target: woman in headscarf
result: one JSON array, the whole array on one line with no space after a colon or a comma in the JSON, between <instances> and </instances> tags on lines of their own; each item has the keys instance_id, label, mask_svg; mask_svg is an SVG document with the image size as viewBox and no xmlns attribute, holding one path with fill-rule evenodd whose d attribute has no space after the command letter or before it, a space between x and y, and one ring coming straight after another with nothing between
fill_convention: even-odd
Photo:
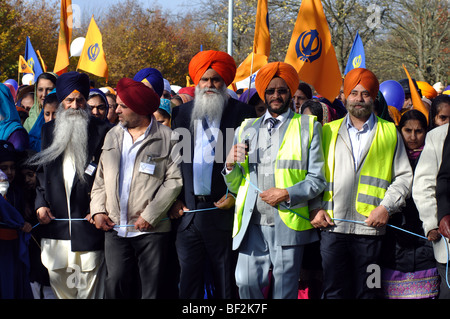
<instances>
[{"instance_id":1,"label":"woman in headscarf","mask_svg":"<svg viewBox=\"0 0 450 319\"><path fill-rule=\"evenodd\" d=\"M8 141L13 144L16 150L21 151L25 150L28 146L28 135L27 131L23 127L18 112L14 103L13 98L10 91L8 87L0 83L0 140L4 140Z\"/></svg>"},{"instance_id":2,"label":"woman in headscarf","mask_svg":"<svg viewBox=\"0 0 450 319\"><path fill-rule=\"evenodd\" d=\"M38 76L35 84L34 97L34 103L31 109L30 109L28 118L24 121L24 127L29 133L32 128L40 114L42 110L44 100L47 95L55 88L56 84L56 80L58 76L54 73L49 72L45 72Z\"/></svg>"},{"instance_id":3,"label":"woman in headscarf","mask_svg":"<svg viewBox=\"0 0 450 319\"><path fill-rule=\"evenodd\" d=\"M391 299L413 299L436 298L439 290L439 277L431 241L421 239L401 231L388 227L383 242L382 263L382 286L384 298ZM427 118L419 111L414 109L403 113L398 128L402 136L411 166L414 172L425 143L425 139L427 132ZM392 215L389 222L390 224L420 235L425 236L419 213L411 196L406 201L406 206L399 212Z\"/></svg>"},{"instance_id":4,"label":"woman in headscarf","mask_svg":"<svg viewBox=\"0 0 450 319\"><path fill-rule=\"evenodd\" d=\"M262 101L257 92L255 88L250 88L242 93L239 99L241 102L246 103L255 107L255 111L257 115L257 117L261 117L265 113L267 108L266 104Z\"/></svg>"}]
</instances>

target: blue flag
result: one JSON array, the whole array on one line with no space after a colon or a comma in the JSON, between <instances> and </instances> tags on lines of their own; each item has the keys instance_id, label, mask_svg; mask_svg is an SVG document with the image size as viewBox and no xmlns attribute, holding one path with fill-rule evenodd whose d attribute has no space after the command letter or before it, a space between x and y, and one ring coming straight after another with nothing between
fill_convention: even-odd
<instances>
[{"instance_id":1,"label":"blue flag","mask_svg":"<svg viewBox=\"0 0 450 319\"><path fill-rule=\"evenodd\" d=\"M35 78L34 76L35 82L42 72L43 74L43 70L38 57L34 49L28 36L27 36L24 59L28 62L29 66L33 69Z\"/></svg>"},{"instance_id":2,"label":"blue flag","mask_svg":"<svg viewBox=\"0 0 450 319\"><path fill-rule=\"evenodd\" d=\"M357 32L356 36L354 40L350 54L348 60L344 74L345 75L351 70L355 68L365 68L365 58L364 47L361 39L358 32Z\"/></svg>"}]
</instances>

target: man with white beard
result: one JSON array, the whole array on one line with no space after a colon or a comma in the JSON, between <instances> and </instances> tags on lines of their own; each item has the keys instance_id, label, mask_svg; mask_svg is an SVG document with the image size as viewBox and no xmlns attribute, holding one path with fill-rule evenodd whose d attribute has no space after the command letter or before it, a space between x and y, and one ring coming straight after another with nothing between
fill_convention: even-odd
<instances>
[{"instance_id":1,"label":"man with white beard","mask_svg":"<svg viewBox=\"0 0 450 319\"><path fill-rule=\"evenodd\" d=\"M50 283L57 297L61 299L86 299L103 297L104 265L103 249L104 241L104 233L89 222L90 217L89 210L90 194L105 135L109 128L106 122L92 117L86 102L90 89L89 78L85 73L68 72L59 77L55 86L59 105L55 120L44 124L42 131L42 151L29 161L34 164L39 165L37 194L35 204L38 219L41 225L37 228L41 233L42 261L49 271Z\"/></svg>"},{"instance_id":2,"label":"man with white beard","mask_svg":"<svg viewBox=\"0 0 450 319\"><path fill-rule=\"evenodd\" d=\"M205 276L210 275L214 292L213 297L222 299L235 297L234 274L234 262L231 247L234 199L229 195L221 173L226 156L232 144L234 131L245 118L255 117L254 108L230 97L226 93L235 76L236 66L234 59L225 52L208 50L200 52L193 57L189 65L189 74L196 86L195 96L194 100L173 109L172 128L180 133L185 139L187 130L190 132L190 141L181 141L187 147L182 149L183 157L181 165L183 180L183 189L178 199L172 207L170 214L177 226L176 245L180 267L179 297L183 299L201 299L204 295Z\"/></svg>"}]
</instances>

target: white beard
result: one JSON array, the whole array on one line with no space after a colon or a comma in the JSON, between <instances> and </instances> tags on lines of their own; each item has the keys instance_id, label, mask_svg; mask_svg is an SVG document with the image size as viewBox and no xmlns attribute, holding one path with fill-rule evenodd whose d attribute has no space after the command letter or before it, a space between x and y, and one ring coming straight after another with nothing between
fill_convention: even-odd
<instances>
[{"instance_id":1,"label":"white beard","mask_svg":"<svg viewBox=\"0 0 450 319\"><path fill-rule=\"evenodd\" d=\"M224 109L229 97L227 93L227 89L225 85L220 89L211 89L209 88L201 89L197 85L195 89L195 94L194 105L191 117L191 128L193 128L196 120L201 120L206 117L213 122L220 122L222 115ZM206 94L207 91L211 91L217 94Z\"/></svg>"},{"instance_id":2,"label":"white beard","mask_svg":"<svg viewBox=\"0 0 450 319\"><path fill-rule=\"evenodd\" d=\"M68 156L73 159L77 176L83 181L85 180L84 175L87 158L88 132L88 128L90 113L89 108L76 110L68 108L66 111L60 103L60 105L57 110L52 144L47 148L38 153L29 160L29 163L35 165L42 165L55 160L55 159L61 155Z\"/></svg>"}]
</instances>

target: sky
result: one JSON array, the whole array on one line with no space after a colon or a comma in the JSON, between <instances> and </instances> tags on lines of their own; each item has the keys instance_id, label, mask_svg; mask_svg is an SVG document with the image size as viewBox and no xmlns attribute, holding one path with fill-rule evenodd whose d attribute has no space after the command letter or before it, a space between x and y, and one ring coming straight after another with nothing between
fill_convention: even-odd
<instances>
[{"instance_id":1,"label":"sky","mask_svg":"<svg viewBox=\"0 0 450 319\"><path fill-rule=\"evenodd\" d=\"M195 8L195 0L136 0L140 3L146 8L151 8L156 6L160 7L164 11L178 13L182 13L192 8ZM83 15L84 15L84 11L88 11L89 16L93 14L95 15L95 11L100 7L104 8L104 7L118 3L121 0L72 0L72 5L79 5Z\"/></svg>"}]
</instances>

